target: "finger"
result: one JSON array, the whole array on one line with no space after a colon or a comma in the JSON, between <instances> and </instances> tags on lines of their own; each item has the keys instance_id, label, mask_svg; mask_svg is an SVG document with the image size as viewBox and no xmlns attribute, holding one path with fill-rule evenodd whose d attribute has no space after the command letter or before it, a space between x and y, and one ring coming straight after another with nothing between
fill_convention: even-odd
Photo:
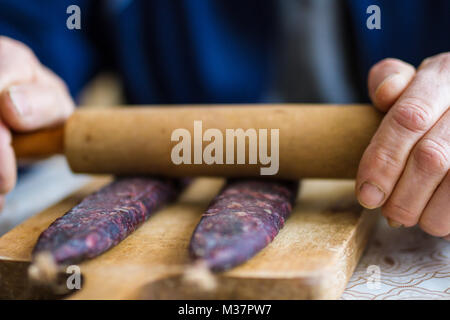
<instances>
[{"instance_id":1,"label":"finger","mask_svg":"<svg viewBox=\"0 0 450 320\"><path fill-rule=\"evenodd\" d=\"M0 121L0 194L4 194L12 190L16 182L16 163L15 159L14 152L11 146L11 134L8 128Z\"/></svg>"},{"instance_id":2,"label":"finger","mask_svg":"<svg viewBox=\"0 0 450 320\"><path fill-rule=\"evenodd\" d=\"M419 224L424 231L434 236L443 237L447 236L450 241L450 174L448 172L445 178L435 192L425 209L420 219Z\"/></svg>"},{"instance_id":3,"label":"finger","mask_svg":"<svg viewBox=\"0 0 450 320\"><path fill-rule=\"evenodd\" d=\"M25 131L32 130L56 124L66 119L74 109L74 105L70 96L65 87L56 87L51 85L34 82L12 86L0 96L0 113L3 120L10 127L17 131Z\"/></svg>"},{"instance_id":4,"label":"finger","mask_svg":"<svg viewBox=\"0 0 450 320\"><path fill-rule=\"evenodd\" d=\"M406 167L397 184L391 196L383 207L383 215L398 223L408 227L415 225L419 220L420 216L450 168L450 110L448 110L432 129L420 140L414 148L411 155L408 160ZM450 202L449 192L447 198ZM450 205L446 211L450 211ZM442 235L447 235L450 231ZM442 206L441 210L446 208Z\"/></svg>"},{"instance_id":5,"label":"finger","mask_svg":"<svg viewBox=\"0 0 450 320\"><path fill-rule=\"evenodd\" d=\"M391 107L404 91L415 75L415 69L412 65L397 59L388 58L381 61L374 65L369 72L368 83L369 95L374 105L381 111L386 112Z\"/></svg>"},{"instance_id":6,"label":"finger","mask_svg":"<svg viewBox=\"0 0 450 320\"><path fill-rule=\"evenodd\" d=\"M450 241L450 234L445 237L444 238L445 240Z\"/></svg>"},{"instance_id":7,"label":"finger","mask_svg":"<svg viewBox=\"0 0 450 320\"><path fill-rule=\"evenodd\" d=\"M445 66L450 66L450 53L436 58L418 71L415 77L396 103L388 112L364 153L359 166L357 177L357 195L361 205L370 208L376 208L382 206L391 193L401 174L412 149L419 139L431 128L447 109L450 98L450 73Z\"/></svg>"},{"instance_id":8,"label":"finger","mask_svg":"<svg viewBox=\"0 0 450 320\"><path fill-rule=\"evenodd\" d=\"M0 93L4 91L7 88L14 84L24 82L30 82L34 80L36 75L36 71L39 67L40 64L31 50L23 44L15 40L0 35Z\"/></svg>"}]
</instances>

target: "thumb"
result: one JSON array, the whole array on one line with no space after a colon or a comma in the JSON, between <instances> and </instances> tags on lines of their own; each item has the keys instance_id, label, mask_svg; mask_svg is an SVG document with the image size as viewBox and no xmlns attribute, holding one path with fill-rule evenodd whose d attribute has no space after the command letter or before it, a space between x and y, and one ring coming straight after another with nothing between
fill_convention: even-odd
<instances>
[{"instance_id":1,"label":"thumb","mask_svg":"<svg viewBox=\"0 0 450 320\"><path fill-rule=\"evenodd\" d=\"M63 121L70 115L74 108L72 100L68 93L62 88L56 88L47 84L35 83L27 83L13 86L9 88L0 96L0 110L3 121L11 128L17 131L26 131L33 130L53 125Z\"/></svg>"},{"instance_id":2,"label":"thumb","mask_svg":"<svg viewBox=\"0 0 450 320\"><path fill-rule=\"evenodd\" d=\"M387 58L375 64L370 70L368 78L368 83L369 95L374 105L380 110L386 113L389 109L401 95L415 75L415 69L412 65L397 59Z\"/></svg>"}]
</instances>

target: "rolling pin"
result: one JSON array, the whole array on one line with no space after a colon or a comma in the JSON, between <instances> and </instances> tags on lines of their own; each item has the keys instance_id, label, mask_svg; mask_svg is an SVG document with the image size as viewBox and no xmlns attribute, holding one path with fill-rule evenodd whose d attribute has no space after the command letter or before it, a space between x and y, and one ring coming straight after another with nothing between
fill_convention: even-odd
<instances>
[{"instance_id":1,"label":"rolling pin","mask_svg":"<svg viewBox=\"0 0 450 320\"><path fill-rule=\"evenodd\" d=\"M246 146L247 160L246 164L208 164L203 161L199 164L175 164L171 159L172 148L180 142L171 140L173 130L183 128L189 130L194 146L194 121L201 121L203 133L210 128L218 129L223 135L223 155L225 159L226 145L225 138L227 129L256 129L279 130L279 171L273 176L284 178L354 178L361 157L382 119L382 114L369 105L340 105L265 104L261 105L169 106L134 107L105 109L79 109L73 113L63 126L32 133L14 134L12 145L18 158L36 158L61 153L65 155L72 170L77 173L120 174L146 174L170 176L260 176L261 163L248 165L248 145ZM203 141L201 151L210 143ZM270 140L267 149L271 151Z\"/></svg>"}]
</instances>

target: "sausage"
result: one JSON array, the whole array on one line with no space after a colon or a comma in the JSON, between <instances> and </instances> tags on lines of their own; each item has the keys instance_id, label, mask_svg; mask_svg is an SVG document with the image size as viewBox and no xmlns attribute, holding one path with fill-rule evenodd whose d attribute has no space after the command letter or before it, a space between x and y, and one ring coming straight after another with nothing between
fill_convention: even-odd
<instances>
[{"instance_id":1,"label":"sausage","mask_svg":"<svg viewBox=\"0 0 450 320\"><path fill-rule=\"evenodd\" d=\"M83 199L81 203L74 207L64 215L53 222L39 237L32 254L34 258L40 253L50 253L54 261L58 265L72 264L97 256L116 245L134 231L155 212L160 208L176 199L188 182L146 177L125 177L117 179L105 187Z\"/></svg>"},{"instance_id":2,"label":"sausage","mask_svg":"<svg viewBox=\"0 0 450 320\"><path fill-rule=\"evenodd\" d=\"M295 181L233 180L229 180L221 192L212 202L202 217L194 232L189 245L189 252L194 261L200 262L207 266L211 271L225 271L248 260L271 242L283 226L291 211L297 194L299 183Z\"/></svg>"}]
</instances>

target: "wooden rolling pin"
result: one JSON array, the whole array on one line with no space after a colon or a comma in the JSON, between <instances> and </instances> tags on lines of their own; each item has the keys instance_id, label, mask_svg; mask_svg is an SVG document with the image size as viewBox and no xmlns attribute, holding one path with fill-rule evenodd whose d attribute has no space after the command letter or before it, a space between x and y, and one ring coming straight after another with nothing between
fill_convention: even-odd
<instances>
[{"instance_id":1,"label":"wooden rolling pin","mask_svg":"<svg viewBox=\"0 0 450 320\"><path fill-rule=\"evenodd\" d=\"M171 141L172 131L181 128L189 130L194 146L194 121L202 121L203 134L209 128L219 129L223 136L223 157L225 163L226 141L226 129L263 129L267 129L270 141L270 129L279 129L279 170L276 176L286 178L354 178L358 164L363 152L382 119L382 115L369 105L300 105L296 104L268 105L258 105L180 106L152 106L147 108L135 107L108 109L78 109L68 120L63 127L50 129L33 133L13 135L13 147L18 158L42 157L57 153L64 153L73 171L83 173L131 174L149 174L171 176L260 176L261 163L252 164L211 164L174 164L171 157L172 149L179 141ZM248 163L248 139L246 145L246 163ZM201 151L211 142L203 141ZM267 149L272 150L269 142ZM192 148L192 160L195 153Z\"/></svg>"}]
</instances>

